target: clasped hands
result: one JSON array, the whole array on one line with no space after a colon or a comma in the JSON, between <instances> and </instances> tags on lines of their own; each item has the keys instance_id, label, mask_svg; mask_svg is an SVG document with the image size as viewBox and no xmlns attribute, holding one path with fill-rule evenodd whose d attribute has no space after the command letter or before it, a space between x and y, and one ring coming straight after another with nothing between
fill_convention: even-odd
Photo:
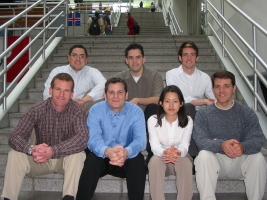
<instances>
[{"instance_id":1,"label":"clasped hands","mask_svg":"<svg viewBox=\"0 0 267 200\"><path fill-rule=\"evenodd\" d=\"M39 163L44 163L48 161L53 155L53 151L52 151L51 147L44 143L37 145L32 147L32 154L34 162Z\"/></svg>"},{"instance_id":2,"label":"clasped hands","mask_svg":"<svg viewBox=\"0 0 267 200\"><path fill-rule=\"evenodd\" d=\"M163 157L163 161L165 164L170 163L176 164L174 163L177 162L179 157L182 155L181 154L180 150L176 149L173 145L169 148L164 150L162 156Z\"/></svg>"},{"instance_id":3,"label":"clasped hands","mask_svg":"<svg viewBox=\"0 0 267 200\"><path fill-rule=\"evenodd\" d=\"M122 146L114 146L116 147L108 148L105 150L105 155L110 159L109 163L112 165L118 166L121 167L125 164L124 163L128 156L128 151Z\"/></svg>"},{"instance_id":4,"label":"clasped hands","mask_svg":"<svg viewBox=\"0 0 267 200\"><path fill-rule=\"evenodd\" d=\"M224 151L224 152L228 157L233 158L240 157L242 154L243 156L244 148L240 142L234 139L229 139L231 140L227 140L223 141L221 146L223 151Z\"/></svg>"}]
</instances>

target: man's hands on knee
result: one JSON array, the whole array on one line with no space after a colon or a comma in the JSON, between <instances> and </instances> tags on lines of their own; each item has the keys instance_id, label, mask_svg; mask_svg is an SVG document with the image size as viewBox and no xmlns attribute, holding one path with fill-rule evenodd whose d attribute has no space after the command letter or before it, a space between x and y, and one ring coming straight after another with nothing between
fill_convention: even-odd
<instances>
[{"instance_id":1,"label":"man's hands on knee","mask_svg":"<svg viewBox=\"0 0 267 200\"><path fill-rule=\"evenodd\" d=\"M128 151L122 146L116 146L112 148L107 148L105 152L105 154L110 160L109 164L121 167L125 164L124 163L128 156Z\"/></svg>"},{"instance_id":2,"label":"man's hands on knee","mask_svg":"<svg viewBox=\"0 0 267 200\"><path fill-rule=\"evenodd\" d=\"M230 140L223 141L221 146L223 151L224 151L224 152L228 157L233 158L240 157L244 152L244 148L240 142L234 139L230 139Z\"/></svg>"},{"instance_id":3,"label":"man's hands on knee","mask_svg":"<svg viewBox=\"0 0 267 200\"><path fill-rule=\"evenodd\" d=\"M51 147L44 143L37 145L32 148L32 157L33 155L34 162L39 163L44 163L48 161L53 155L53 151L52 151Z\"/></svg>"}]
</instances>

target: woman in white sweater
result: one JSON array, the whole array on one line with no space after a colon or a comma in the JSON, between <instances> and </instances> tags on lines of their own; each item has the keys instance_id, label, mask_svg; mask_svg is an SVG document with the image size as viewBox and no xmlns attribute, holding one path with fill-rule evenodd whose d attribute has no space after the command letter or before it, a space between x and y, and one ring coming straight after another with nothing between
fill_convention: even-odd
<instances>
[{"instance_id":1,"label":"woman in white sweater","mask_svg":"<svg viewBox=\"0 0 267 200\"><path fill-rule=\"evenodd\" d=\"M160 96L157 114L152 116L148 120L149 141L154 155L150 160L148 165L149 173L149 179L150 191L152 200L164 200L164 182L165 176L176 175L176 186L178 191L177 200L191 200L193 195L192 183L193 185L192 169L193 165L192 160L188 153L189 146L193 127L193 121L190 116L186 115L184 104L184 98L180 89L177 86L171 85L164 88Z\"/></svg>"}]
</instances>

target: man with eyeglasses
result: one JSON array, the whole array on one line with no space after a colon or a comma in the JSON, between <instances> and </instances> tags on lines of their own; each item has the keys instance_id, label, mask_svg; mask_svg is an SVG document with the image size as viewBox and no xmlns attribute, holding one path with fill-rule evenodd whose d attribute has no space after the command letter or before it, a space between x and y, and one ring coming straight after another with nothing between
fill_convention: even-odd
<instances>
[{"instance_id":1,"label":"man with eyeglasses","mask_svg":"<svg viewBox=\"0 0 267 200\"><path fill-rule=\"evenodd\" d=\"M32 177L47 174L58 173L64 175L63 192L63 200L73 200L76 195L78 186L79 178L84 165L85 155L84 150L89 137L88 130L86 123L86 116L82 108L72 100L74 84L72 77L66 73L59 73L52 79L49 91L50 97L46 100L35 104L28 109L17 126L14 130L9 139L9 144L12 148L8 155L8 159L6 168L4 186L1 197L5 200L17 200L23 180L25 175ZM31 145L29 142L33 127L36 131L37 141L35 145Z\"/></svg>"},{"instance_id":2,"label":"man with eyeglasses","mask_svg":"<svg viewBox=\"0 0 267 200\"><path fill-rule=\"evenodd\" d=\"M106 80L100 71L87 65L88 57L86 48L82 45L75 45L70 48L69 52L68 59L69 64L64 66L57 67L51 71L48 78L44 84L45 88L43 94L43 98L44 100L50 97L49 90L50 85L51 81L56 74L64 72L70 74L74 80L75 84L73 98L79 105L83 107L86 113L87 113L90 107L97 101L103 99L104 89L104 85Z\"/></svg>"}]
</instances>

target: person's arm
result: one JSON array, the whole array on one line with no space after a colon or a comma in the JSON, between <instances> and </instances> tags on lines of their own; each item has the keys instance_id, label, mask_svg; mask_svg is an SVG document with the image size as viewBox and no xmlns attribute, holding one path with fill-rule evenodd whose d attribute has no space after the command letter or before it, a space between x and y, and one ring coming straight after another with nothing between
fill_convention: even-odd
<instances>
[{"instance_id":1,"label":"person's arm","mask_svg":"<svg viewBox=\"0 0 267 200\"><path fill-rule=\"evenodd\" d=\"M92 68L91 68L89 72L88 79L89 77L92 81L94 85L94 86L91 90L87 95L87 96L91 96L89 97L84 97L85 99L83 100L88 100L90 101L90 97L93 99L91 100L95 101L103 98L104 93L104 89L106 81L106 80L102 74L98 69Z\"/></svg>"},{"instance_id":2,"label":"person's arm","mask_svg":"<svg viewBox=\"0 0 267 200\"><path fill-rule=\"evenodd\" d=\"M242 145L244 149L244 154L248 155L257 153L261 151L261 149L264 139L264 135L260 126L258 117L257 116L253 110L253 109L247 107L247 112L244 112L243 115L245 117L244 124L245 137L240 141L239 141Z\"/></svg>"},{"instance_id":3,"label":"person's arm","mask_svg":"<svg viewBox=\"0 0 267 200\"><path fill-rule=\"evenodd\" d=\"M145 98L134 98L130 101L132 104L136 104L147 105L152 103L157 104L159 99L159 97L149 97Z\"/></svg>"},{"instance_id":4,"label":"person's arm","mask_svg":"<svg viewBox=\"0 0 267 200\"><path fill-rule=\"evenodd\" d=\"M202 113L200 109L196 114L193 129L193 138L200 152L202 150L207 150L212 152L215 153L223 153L221 146L221 145L223 141L222 139L210 139L209 135L209 131L208 126L209 128L209 123L206 118Z\"/></svg>"},{"instance_id":5,"label":"person's arm","mask_svg":"<svg viewBox=\"0 0 267 200\"><path fill-rule=\"evenodd\" d=\"M102 158L106 157L105 152L105 151L110 147L106 145L104 141L104 136L103 129L105 128L102 119L103 119L108 116L105 116L105 111L101 109L98 108L100 107L96 105L89 110L89 112L87 120L87 125L89 129L90 134L90 138L87 144L88 148L97 156Z\"/></svg>"},{"instance_id":6,"label":"person's arm","mask_svg":"<svg viewBox=\"0 0 267 200\"><path fill-rule=\"evenodd\" d=\"M90 26L92 22L92 18L90 17L87 22L86 30L86 34L89 36L90 36L89 31Z\"/></svg>"},{"instance_id":7,"label":"person's arm","mask_svg":"<svg viewBox=\"0 0 267 200\"><path fill-rule=\"evenodd\" d=\"M154 77L153 78L153 83L149 83L152 84L153 84L153 90L152 95L151 97L143 98L137 98L139 97L134 98L130 101L131 103L136 104L147 105L152 103L157 104L158 104L159 97L163 89L163 81L161 75L157 72L153 72L155 73L150 75Z\"/></svg>"},{"instance_id":8,"label":"person's arm","mask_svg":"<svg viewBox=\"0 0 267 200\"><path fill-rule=\"evenodd\" d=\"M193 127L193 121L191 117L189 116L187 117L189 118L187 126L183 128L183 134L181 139L178 145L174 147L176 147L179 151L180 150L181 153L181 157L183 157L187 155L190 143ZM180 130L180 127L179 128Z\"/></svg>"},{"instance_id":9,"label":"person's arm","mask_svg":"<svg viewBox=\"0 0 267 200\"><path fill-rule=\"evenodd\" d=\"M147 124L149 136L149 142L151 146L151 151L152 149L153 154L161 157L165 149L163 148L158 135L159 134L158 131L157 127L155 127L157 123L157 121L154 114L148 119Z\"/></svg>"},{"instance_id":10,"label":"person's arm","mask_svg":"<svg viewBox=\"0 0 267 200\"><path fill-rule=\"evenodd\" d=\"M127 150L128 154L128 158L133 158L146 148L146 136L145 119L143 111L138 107L136 107L136 108L131 114L131 116L126 116L129 117L133 117L134 119L134 121L131 127L130 127L133 134L132 138L133 138L132 142L126 147L124 148Z\"/></svg>"},{"instance_id":11,"label":"person's arm","mask_svg":"<svg viewBox=\"0 0 267 200\"><path fill-rule=\"evenodd\" d=\"M192 104L196 106L198 106L207 105L207 106L211 104L216 100L214 99L211 98L207 99L195 99L189 102Z\"/></svg>"},{"instance_id":12,"label":"person's arm","mask_svg":"<svg viewBox=\"0 0 267 200\"><path fill-rule=\"evenodd\" d=\"M101 17L98 21L100 28L100 33L102 36L105 30L105 26L104 22L102 18Z\"/></svg>"},{"instance_id":13,"label":"person's arm","mask_svg":"<svg viewBox=\"0 0 267 200\"><path fill-rule=\"evenodd\" d=\"M81 107L77 107L77 109L75 109L75 113L70 113L70 117L72 118L72 123L73 129L75 132L73 136L69 139L51 147L53 154L52 158L58 158L67 156L73 154L83 151L86 147L87 142L89 137L89 134L88 129L86 125L86 117L84 112Z\"/></svg>"},{"instance_id":14,"label":"person's arm","mask_svg":"<svg viewBox=\"0 0 267 200\"><path fill-rule=\"evenodd\" d=\"M15 150L20 152L27 153L30 146L31 146L29 142L28 142L33 130L34 126L34 116L35 110L34 106L30 108L29 108L22 117L19 123L14 130L11 135L9 139L9 145Z\"/></svg>"},{"instance_id":15,"label":"person's arm","mask_svg":"<svg viewBox=\"0 0 267 200\"><path fill-rule=\"evenodd\" d=\"M129 19L128 29L131 30L134 28L134 20L131 16Z\"/></svg>"},{"instance_id":16,"label":"person's arm","mask_svg":"<svg viewBox=\"0 0 267 200\"><path fill-rule=\"evenodd\" d=\"M51 96L50 94L49 96L49 89L51 86L51 82L55 75L56 75L61 72L63 71L59 69L61 68L59 67L58 67L54 69L50 72L49 76L46 81L44 85L45 88L43 92L43 100L45 100Z\"/></svg>"}]
</instances>

